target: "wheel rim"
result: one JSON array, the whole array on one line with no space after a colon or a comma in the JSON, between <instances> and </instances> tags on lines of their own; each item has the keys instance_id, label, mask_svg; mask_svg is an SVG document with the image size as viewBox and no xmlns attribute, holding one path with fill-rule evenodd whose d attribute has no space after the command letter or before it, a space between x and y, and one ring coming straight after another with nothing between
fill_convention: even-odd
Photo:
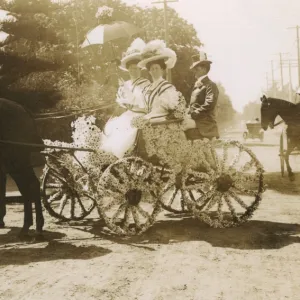
<instances>
[{"instance_id":1,"label":"wheel rim","mask_svg":"<svg viewBox=\"0 0 300 300\"><path fill-rule=\"evenodd\" d=\"M70 180L66 179L60 170L49 168L47 168L44 173L42 181L42 187L41 194L43 203L45 208L51 216L63 221L81 220L91 213L95 206L95 202L93 198L89 193L82 190L76 189L70 184ZM75 179L79 187L80 183L83 186L88 181L87 178L75 178Z\"/></svg>"},{"instance_id":2,"label":"wheel rim","mask_svg":"<svg viewBox=\"0 0 300 300\"><path fill-rule=\"evenodd\" d=\"M264 190L263 183L263 169L253 152L238 142L230 141L231 142L211 143L208 150L213 158L214 166L207 172L199 173L198 176L202 178L202 182L196 186L205 192L194 202L190 201L187 193L191 187L184 182L185 186L185 191L183 194L186 202L196 217L213 227L231 227L236 226L246 221L252 216L254 211L258 206L262 198L262 194Z\"/></svg>"},{"instance_id":3,"label":"wheel rim","mask_svg":"<svg viewBox=\"0 0 300 300\"><path fill-rule=\"evenodd\" d=\"M115 233L122 235L133 235L140 234L148 229L154 222L157 215L161 210L161 204L159 200L163 189L171 179L162 177L159 169L137 157L129 157L118 161L108 167L102 175L98 183L97 189L98 193L97 202L97 206L99 213L104 220L108 228Z\"/></svg>"},{"instance_id":4,"label":"wheel rim","mask_svg":"<svg viewBox=\"0 0 300 300\"><path fill-rule=\"evenodd\" d=\"M279 152L280 158L280 162L281 172L282 178L284 175L284 168L285 170L284 162L285 164L284 159L284 147L283 134L281 134L280 139L280 154Z\"/></svg>"}]
</instances>

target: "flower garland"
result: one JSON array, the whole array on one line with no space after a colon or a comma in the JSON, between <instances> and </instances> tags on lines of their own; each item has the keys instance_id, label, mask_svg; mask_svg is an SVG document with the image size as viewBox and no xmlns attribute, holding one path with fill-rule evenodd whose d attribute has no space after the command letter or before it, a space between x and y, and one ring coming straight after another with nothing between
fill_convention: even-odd
<instances>
[{"instance_id":1,"label":"flower garland","mask_svg":"<svg viewBox=\"0 0 300 300\"><path fill-rule=\"evenodd\" d=\"M52 156L46 158L47 160L47 164L56 169L63 168L67 169L78 185L73 187L73 189L86 190L90 188L92 184L92 182L100 177L105 167L116 161L116 157L109 153L100 150L102 132L95 124L96 120L94 116L82 116L70 124L73 130L72 134L73 142L69 143L58 141L43 140L45 145L73 148L86 148L94 150L94 152L78 151L74 151L74 157L68 150L54 149L46 149L45 153L53 153L56 158L56 162ZM84 180L85 184L80 183L81 179L89 177Z\"/></svg>"},{"instance_id":2,"label":"flower garland","mask_svg":"<svg viewBox=\"0 0 300 300\"><path fill-rule=\"evenodd\" d=\"M205 148L212 152L212 156L216 161L213 172L208 177L202 176L202 180L201 184L195 185L186 184L184 180L183 197L189 208L196 217L208 224L212 227L217 228L232 227L237 226L251 218L254 212L262 199L262 194L265 190L263 183L263 175L264 171L262 166L252 151L235 141L231 141L223 142L218 141L209 143L212 146ZM203 196L198 199L197 203L191 201L187 191L197 188L201 188L206 191ZM229 177L232 182L232 186L226 191L219 190L218 179L221 177ZM251 160L245 164L237 171L235 167L241 156L241 152L245 152ZM228 154L228 150L233 147L239 149L238 153L234 158L230 165L227 164ZM237 193L254 197L254 201L248 206ZM221 208L226 204L232 219L224 220L224 213ZM244 210L243 213L238 215L233 203L237 203ZM255 184L255 190L244 188L245 184L251 182ZM224 155L220 158L216 153L216 148L221 146ZM216 216L209 211L217 204L217 212ZM255 168L255 174L244 174L245 170L249 170Z\"/></svg>"},{"instance_id":3,"label":"flower garland","mask_svg":"<svg viewBox=\"0 0 300 300\"><path fill-rule=\"evenodd\" d=\"M101 6L103 7L98 7L98 9L95 16L97 19L106 18L111 18L114 10L113 8L106 6Z\"/></svg>"}]
</instances>

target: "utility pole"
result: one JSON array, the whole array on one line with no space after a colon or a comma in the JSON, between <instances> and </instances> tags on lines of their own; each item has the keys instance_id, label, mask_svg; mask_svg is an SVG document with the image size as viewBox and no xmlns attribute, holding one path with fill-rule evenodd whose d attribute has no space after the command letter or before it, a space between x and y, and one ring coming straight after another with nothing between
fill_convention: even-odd
<instances>
[{"instance_id":1,"label":"utility pole","mask_svg":"<svg viewBox=\"0 0 300 300\"><path fill-rule=\"evenodd\" d=\"M279 57L280 70L280 74L281 78L280 77L281 86L282 92L284 87L283 72L283 62L282 55L286 54L290 54L288 53L279 53ZM274 55L278 55L278 54L272 54Z\"/></svg>"},{"instance_id":2,"label":"utility pole","mask_svg":"<svg viewBox=\"0 0 300 300\"><path fill-rule=\"evenodd\" d=\"M269 86L268 81L268 73L266 73L266 93L268 93Z\"/></svg>"},{"instance_id":3,"label":"utility pole","mask_svg":"<svg viewBox=\"0 0 300 300\"><path fill-rule=\"evenodd\" d=\"M274 72L273 59L271 62L271 66L272 82L272 96L275 97L276 97L276 91L274 77Z\"/></svg>"},{"instance_id":4,"label":"utility pole","mask_svg":"<svg viewBox=\"0 0 300 300\"><path fill-rule=\"evenodd\" d=\"M287 29L296 29L297 43L297 49L298 65L298 87L300 87L300 52L299 37L299 28L300 28L298 25L294 27L290 27Z\"/></svg>"},{"instance_id":5,"label":"utility pole","mask_svg":"<svg viewBox=\"0 0 300 300\"><path fill-rule=\"evenodd\" d=\"M152 2L152 4L159 4L163 3L164 5L164 20L165 38L165 42L168 47L168 45L169 41L168 36L169 38L168 27L167 9L168 9L167 3L174 2L178 2L178 0L164 0L162 1ZM171 70L168 69L167 72L167 79L170 83L172 81L171 74Z\"/></svg>"},{"instance_id":6,"label":"utility pole","mask_svg":"<svg viewBox=\"0 0 300 300\"><path fill-rule=\"evenodd\" d=\"M282 53L279 53L280 61L280 66L281 80L281 88L283 92L283 76L282 61Z\"/></svg>"},{"instance_id":7,"label":"utility pole","mask_svg":"<svg viewBox=\"0 0 300 300\"><path fill-rule=\"evenodd\" d=\"M289 59L289 101L292 102L292 83L291 68L291 62Z\"/></svg>"}]
</instances>

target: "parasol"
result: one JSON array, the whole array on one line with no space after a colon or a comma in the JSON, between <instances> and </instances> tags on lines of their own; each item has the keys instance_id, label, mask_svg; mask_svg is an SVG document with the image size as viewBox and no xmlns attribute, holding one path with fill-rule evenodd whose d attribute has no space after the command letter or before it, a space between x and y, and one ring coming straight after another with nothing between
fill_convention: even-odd
<instances>
[{"instance_id":1,"label":"parasol","mask_svg":"<svg viewBox=\"0 0 300 300\"><path fill-rule=\"evenodd\" d=\"M81 48L91 45L99 44L103 44L107 42L111 42L113 40L124 37L130 37L135 34L141 31L141 29L132 24L129 23L124 21L116 21L108 24L100 25L99 25L93 29L88 32L85 40L81 46Z\"/></svg>"}]
</instances>

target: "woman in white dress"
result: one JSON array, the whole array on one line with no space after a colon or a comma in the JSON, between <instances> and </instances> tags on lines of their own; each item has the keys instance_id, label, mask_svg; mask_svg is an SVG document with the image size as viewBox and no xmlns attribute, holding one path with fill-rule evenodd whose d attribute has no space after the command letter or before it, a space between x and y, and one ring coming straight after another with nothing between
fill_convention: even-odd
<instances>
[{"instance_id":1,"label":"woman in white dress","mask_svg":"<svg viewBox=\"0 0 300 300\"><path fill-rule=\"evenodd\" d=\"M131 122L134 117L145 115L147 111L146 110L144 99L142 92L150 83L149 80L141 77L141 70L137 65L141 59L141 50L145 47L145 43L140 38L136 38L126 52L121 61L121 68L129 72L130 80L122 83L117 93L117 98L116 100L120 106L128 109L127 111L118 117L109 120L105 126L104 133L101 138L101 145L100 149L106 152L110 152L118 158L122 158L128 150L132 148L135 142L137 132L137 128L131 126Z\"/></svg>"}]
</instances>

